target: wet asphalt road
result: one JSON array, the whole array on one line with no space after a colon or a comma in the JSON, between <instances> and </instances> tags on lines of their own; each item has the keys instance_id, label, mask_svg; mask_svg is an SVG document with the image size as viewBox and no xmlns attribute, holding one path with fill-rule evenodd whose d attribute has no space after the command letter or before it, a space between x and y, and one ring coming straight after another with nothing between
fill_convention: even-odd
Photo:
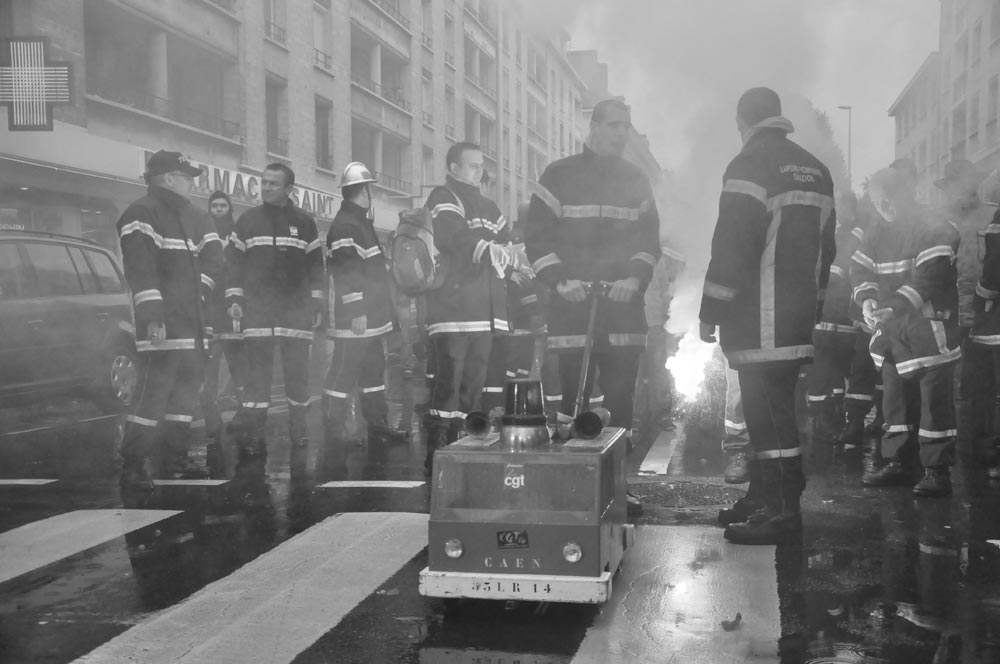
<instances>
[{"instance_id":1,"label":"wet asphalt road","mask_svg":"<svg viewBox=\"0 0 1000 664\"><path fill-rule=\"evenodd\" d=\"M401 547L402 563L379 576L330 628L307 638L288 628L288 639L305 638L294 662L473 662L497 664L577 661L1000 662L1000 486L990 483L966 449L955 472L956 494L949 500L915 500L906 489L871 489L860 486L860 454L809 445L809 485L803 500L805 535L800 545L754 548L717 545L716 510L743 492L720 482L721 462L716 435L681 428L670 442L673 452L666 475L632 476L633 490L647 499L636 538L648 544L624 562L629 576L607 607L469 602L453 605L418 595L416 573L426 565L426 549ZM285 414L271 413L266 490L245 491L238 479L217 487L161 487L149 509L178 511L118 537L110 537L44 565L45 560L8 579L0 575L0 662L71 662L173 608L191 603L192 595L215 581L224 584L275 554L275 547L300 532L306 537L338 525L333 515L350 512L427 513L429 496L426 484L410 488L320 488L329 480L424 480L421 437L395 445L364 444L342 449L331 473L310 476L302 483L290 482ZM69 401L44 413L1 414L0 478L58 478L52 484L0 486L0 536L76 510L121 509L115 470L116 419L99 417L84 404ZM742 630L732 633L699 622L720 602L743 591L761 597L760 606L748 605ZM408 392L396 401L394 417L422 395L414 380ZM693 579L706 584L671 603L661 599ZM318 407L309 414L312 440L320 440ZM352 568L333 571L333 586L351 577ZM702 658L675 659L683 642L686 653L707 652ZM376 561L385 554L375 546L362 554ZM636 470L646 449L642 445L629 464ZM309 468L317 467L314 443Z\"/></svg>"}]
</instances>

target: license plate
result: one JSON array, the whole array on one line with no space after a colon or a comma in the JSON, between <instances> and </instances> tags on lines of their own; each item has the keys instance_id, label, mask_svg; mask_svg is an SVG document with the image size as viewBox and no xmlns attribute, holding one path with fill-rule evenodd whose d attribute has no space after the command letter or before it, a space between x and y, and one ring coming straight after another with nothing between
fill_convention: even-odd
<instances>
[{"instance_id":1,"label":"license plate","mask_svg":"<svg viewBox=\"0 0 1000 664\"><path fill-rule=\"evenodd\" d=\"M498 579L473 580L469 582L469 589L475 593L503 593L529 596L550 595L553 589L551 583L543 581L537 582L533 581Z\"/></svg>"},{"instance_id":2,"label":"license plate","mask_svg":"<svg viewBox=\"0 0 1000 664\"><path fill-rule=\"evenodd\" d=\"M497 543L498 549L505 549L528 548L529 544L526 530L505 530L496 532Z\"/></svg>"}]
</instances>

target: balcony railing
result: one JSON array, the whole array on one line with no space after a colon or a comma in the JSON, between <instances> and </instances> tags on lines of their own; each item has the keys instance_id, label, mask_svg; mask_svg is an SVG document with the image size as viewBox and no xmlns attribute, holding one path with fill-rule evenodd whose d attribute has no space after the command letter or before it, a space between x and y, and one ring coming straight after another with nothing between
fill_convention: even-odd
<instances>
[{"instance_id":1,"label":"balcony railing","mask_svg":"<svg viewBox=\"0 0 1000 664\"><path fill-rule=\"evenodd\" d=\"M427 33L423 32L421 36L421 42L424 47L429 50L433 50L433 40L431 36Z\"/></svg>"},{"instance_id":2,"label":"balcony railing","mask_svg":"<svg viewBox=\"0 0 1000 664\"><path fill-rule=\"evenodd\" d=\"M318 49L314 49L314 64L319 67L326 70L331 70L332 66L332 56Z\"/></svg>"},{"instance_id":3,"label":"balcony railing","mask_svg":"<svg viewBox=\"0 0 1000 664\"><path fill-rule=\"evenodd\" d=\"M455 69L455 63L454 54L450 52L445 52L445 63L453 69Z\"/></svg>"},{"instance_id":4,"label":"balcony railing","mask_svg":"<svg viewBox=\"0 0 1000 664\"><path fill-rule=\"evenodd\" d=\"M410 105L403 92L402 88L397 87L387 88L357 72L351 72L351 81L372 93L398 106L408 112L412 111Z\"/></svg>"},{"instance_id":5,"label":"balcony railing","mask_svg":"<svg viewBox=\"0 0 1000 664\"><path fill-rule=\"evenodd\" d=\"M403 27L408 30L410 29L410 21L408 17L401 13L397 6L388 0L368 0L380 9Z\"/></svg>"},{"instance_id":6,"label":"balcony railing","mask_svg":"<svg viewBox=\"0 0 1000 664\"><path fill-rule=\"evenodd\" d=\"M422 115L423 123L426 125L433 127L433 122L434 118L433 114L427 111L423 111Z\"/></svg>"},{"instance_id":7,"label":"balcony railing","mask_svg":"<svg viewBox=\"0 0 1000 664\"><path fill-rule=\"evenodd\" d=\"M280 44L286 44L286 33L285 28L280 26L275 23L267 21L269 22L265 22L265 37L270 40Z\"/></svg>"},{"instance_id":8,"label":"balcony railing","mask_svg":"<svg viewBox=\"0 0 1000 664\"><path fill-rule=\"evenodd\" d=\"M275 154L287 156L289 147L288 139L279 137L267 136L266 147L268 152Z\"/></svg>"},{"instance_id":9,"label":"balcony railing","mask_svg":"<svg viewBox=\"0 0 1000 664\"><path fill-rule=\"evenodd\" d=\"M400 192L409 193L412 187L411 183L400 178L386 173L376 171L375 176L383 186Z\"/></svg>"},{"instance_id":10,"label":"balcony railing","mask_svg":"<svg viewBox=\"0 0 1000 664\"><path fill-rule=\"evenodd\" d=\"M98 86L93 90L94 94L114 102L203 130L231 138L238 138L241 134L240 123L225 119L202 110L183 105L178 102L152 95L110 88L102 88Z\"/></svg>"}]
</instances>

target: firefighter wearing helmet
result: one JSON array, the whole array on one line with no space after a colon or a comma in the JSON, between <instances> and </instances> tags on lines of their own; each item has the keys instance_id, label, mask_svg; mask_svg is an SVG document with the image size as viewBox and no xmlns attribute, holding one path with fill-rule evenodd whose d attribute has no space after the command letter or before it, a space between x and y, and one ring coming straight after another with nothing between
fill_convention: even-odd
<instances>
[{"instance_id":1,"label":"firefighter wearing helmet","mask_svg":"<svg viewBox=\"0 0 1000 664\"><path fill-rule=\"evenodd\" d=\"M329 229L326 241L329 271L332 282L332 308L327 335L335 344L323 394L326 459L330 459L332 449L347 442L350 436L345 426L352 392L360 387L362 413L367 423L369 441L387 442L401 440L404 436L388 426L384 374L385 370L386 336L396 328L389 286L387 263L373 223L371 184L377 181L364 163L352 162L346 166L340 184L343 195L343 202Z\"/></svg>"}]
</instances>

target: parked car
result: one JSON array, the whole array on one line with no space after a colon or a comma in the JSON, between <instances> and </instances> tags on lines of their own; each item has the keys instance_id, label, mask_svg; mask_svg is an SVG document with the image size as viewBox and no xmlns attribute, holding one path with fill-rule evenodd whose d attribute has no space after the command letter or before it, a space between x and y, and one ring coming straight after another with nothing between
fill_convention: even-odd
<instances>
[{"instance_id":1,"label":"parked car","mask_svg":"<svg viewBox=\"0 0 1000 664\"><path fill-rule=\"evenodd\" d=\"M54 394L81 394L94 400L107 412L120 412L131 402L136 388L136 357L132 308L121 265L113 253L95 243L80 238L40 232L0 230L0 405L28 402Z\"/></svg>"}]
</instances>

